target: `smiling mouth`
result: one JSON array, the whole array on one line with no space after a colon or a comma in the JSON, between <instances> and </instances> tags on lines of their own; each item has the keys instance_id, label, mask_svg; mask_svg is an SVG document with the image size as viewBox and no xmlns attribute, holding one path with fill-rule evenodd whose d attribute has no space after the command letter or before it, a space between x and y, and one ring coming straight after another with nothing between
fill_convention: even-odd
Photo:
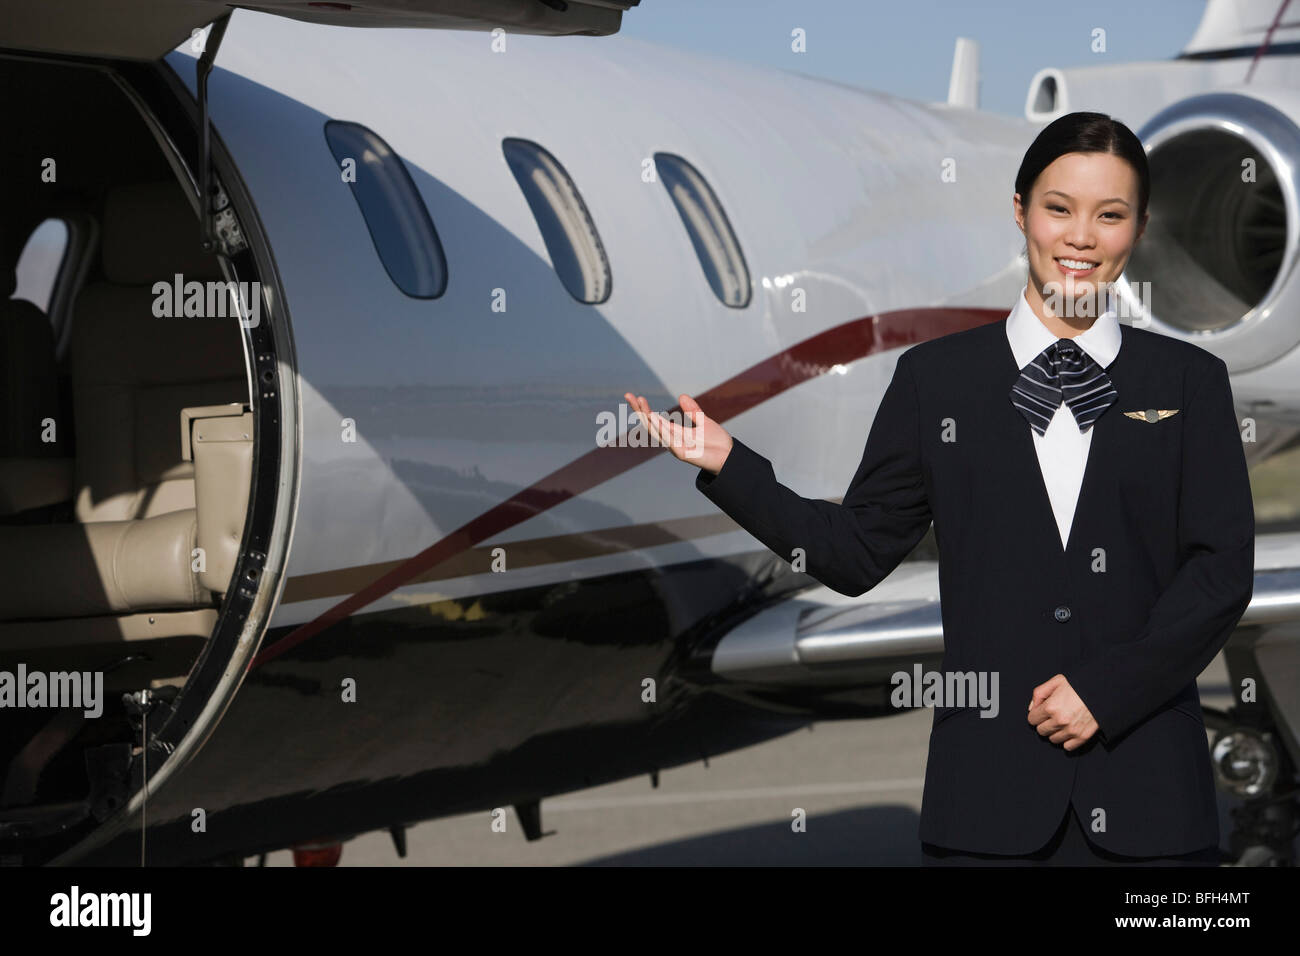
<instances>
[{"instance_id":1,"label":"smiling mouth","mask_svg":"<svg viewBox=\"0 0 1300 956\"><path fill-rule=\"evenodd\" d=\"M1065 257L1055 257L1055 261L1066 271L1070 273L1086 273L1098 267L1099 263L1094 261Z\"/></svg>"}]
</instances>

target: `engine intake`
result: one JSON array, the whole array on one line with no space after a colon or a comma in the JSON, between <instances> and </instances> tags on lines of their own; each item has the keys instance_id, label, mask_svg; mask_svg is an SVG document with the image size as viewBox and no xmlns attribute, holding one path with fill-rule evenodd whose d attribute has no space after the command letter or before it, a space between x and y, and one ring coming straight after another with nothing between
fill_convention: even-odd
<instances>
[{"instance_id":1,"label":"engine intake","mask_svg":"<svg viewBox=\"0 0 1300 956\"><path fill-rule=\"evenodd\" d=\"M1295 282L1300 215L1297 203L1297 164L1300 160L1300 128L1291 117L1300 115L1300 100L1289 92L1254 90L1203 94L1175 103L1155 115L1137 134L1147 149L1152 179L1149 226L1137 244L1117 289L1138 326L1150 328L1213 348L1235 372L1265 364L1300 344L1300 283Z\"/></svg>"}]
</instances>

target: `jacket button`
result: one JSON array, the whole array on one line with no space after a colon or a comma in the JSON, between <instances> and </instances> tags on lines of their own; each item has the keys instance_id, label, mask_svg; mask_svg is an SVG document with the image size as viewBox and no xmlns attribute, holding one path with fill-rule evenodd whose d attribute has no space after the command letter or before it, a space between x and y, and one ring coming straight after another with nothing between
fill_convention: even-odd
<instances>
[{"instance_id":1,"label":"jacket button","mask_svg":"<svg viewBox=\"0 0 1300 956\"><path fill-rule=\"evenodd\" d=\"M1069 620L1071 616L1071 611L1069 607L1064 605L1062 605L1055 608L1054 615L1057 621L1061 622L1065 622Z\"/></svg>"}]
</instances>

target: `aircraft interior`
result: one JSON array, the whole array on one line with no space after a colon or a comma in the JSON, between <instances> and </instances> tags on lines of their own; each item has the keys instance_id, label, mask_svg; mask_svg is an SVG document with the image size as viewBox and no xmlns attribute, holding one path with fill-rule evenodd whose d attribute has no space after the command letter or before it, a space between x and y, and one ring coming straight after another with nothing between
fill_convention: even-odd
<instances>
[{"instance_id":1,"label":"aircraft interior","mask_svg":"<svg viewBox=\"0 0 1300 956\"><path fill-rule=\"evenodd\" d=\"M2 301L4 400L0 424L0 670L103 672L103 716L94 720L69 709L6 709L0 722L0 819L11 818L17 808L85 798L91 746L135 741L122 695L143 689L174 697L212 635L239 557L252 478L253 442L248 365L238 315L173 315L155 285L224 281L218 258L202 249L196 210L152 128L111 73L91 67L0 57L0 88L30 93L4 97L8 134L3 162L0 272L7 287ZM20 259L38 229L56 227L45 308L15 294Z\"/></svg>"}]
</instances>

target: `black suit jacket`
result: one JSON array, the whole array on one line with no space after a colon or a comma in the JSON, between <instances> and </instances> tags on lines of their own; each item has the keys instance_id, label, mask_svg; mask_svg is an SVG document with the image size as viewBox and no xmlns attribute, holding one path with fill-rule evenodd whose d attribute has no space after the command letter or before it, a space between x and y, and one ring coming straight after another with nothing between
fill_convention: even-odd
<instances>
[{"instance_id":1,"label":"black suit jacket","mask_svg":"<svg viewBox=\"0 0 1300 956\"><path fill-rule=\"evenodd\" d=\"M1254 507L1225 362L1192 344L1121 324L1122 348L1107 371L1119 397L1096 422L1068 544L1063 549L1027 422L1008 399L1019 372L1002 320L914 345L900 355L842 504L800 496L776 480L770 461L737 439L718 474L698 472L696 487L767 547L786 559L803 547L809 575L844 595L861 595L886 576L908 555L934 521L944 639L943 671L999 673L999 716L983 717L976 706L934 709L920 825L921 841L972 852L1028 853L1048 842L1071 801L1098 846L1126 855L1171 855L1197 850L1219 841L1215 791L1195 679L1223 646L1252 597L1254 560ZM1099 723L1100 732L1072 753L1042 737L1026 718L1033 687L1063 673ZM1123 411L1178 408L1177 414L1153 423L1126 417Z\"/></svg>"}]
</instances>

